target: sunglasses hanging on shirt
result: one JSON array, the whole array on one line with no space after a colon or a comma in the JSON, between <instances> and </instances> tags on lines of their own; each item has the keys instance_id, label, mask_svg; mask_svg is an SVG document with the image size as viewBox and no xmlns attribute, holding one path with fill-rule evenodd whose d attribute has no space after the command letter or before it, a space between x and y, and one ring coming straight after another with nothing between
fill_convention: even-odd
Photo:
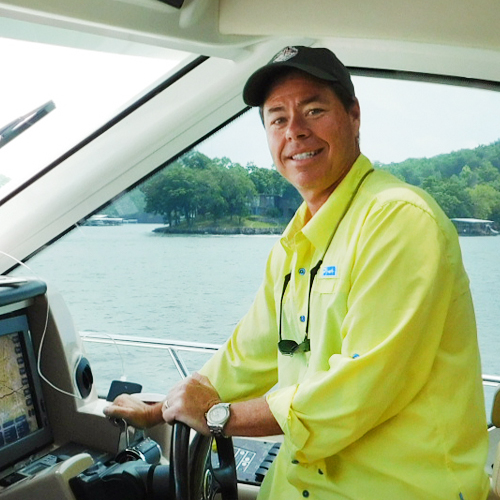
<instances>
[{"instance_id":1,"label":"sunglasses hanging on shirt","mask_svg":"<svg viewBox=\"0 0 500 500\"><path fill-rule=\"evenodd\" d=\"M278 343L278 349L282 354L291 356L296 353L306 352L310 351L310 341L308 337L308 333L310 312L310 301L312 288L315 276L322 264L322 259L310 270L310 279L308 295L307 318L306 323L305 336L303 341L299 345L295 340L282 339L282 303L285 292L291 277L291 273L287 274L284 279L284 284L280 302L279 342Z\"/></svg>"},{"instance_id":2,"label":"sunglasses hanging on shirt","mask_svg":"<svg viewBox=\"0 0 500 500\"><path fill-rule=\"evenodd\" d=\"M286 290L291 278L291 273L285 274L283 288L280 301L279 326L279 337L278 348L281 354L285 355L292 356L296 353L304 353L310 351L310 341L308 331L309 327L311 294L314 280L322 264L327 251L339 226L350 207L355 197L364 181L369 174L375 170L371 169L363 175L356 188L351 198L337 224L331 236L325 251L322 257L315 266L311 269L310 274L307 308L307 316L304 340L299 344L294 340L282 338L283 301Z\"/></svg>"}]
</instances>

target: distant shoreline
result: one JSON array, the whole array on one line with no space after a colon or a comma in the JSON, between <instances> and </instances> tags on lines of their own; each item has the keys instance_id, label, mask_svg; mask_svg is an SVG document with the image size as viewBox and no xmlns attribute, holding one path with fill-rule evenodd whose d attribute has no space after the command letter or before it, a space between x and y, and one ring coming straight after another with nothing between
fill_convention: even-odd
<instances>
[{"instance_id":1,"label":"distant shoreline","mask_svg":"<svg viewBox=\"0 0 500 500\"><path fill-rule=\"evenodd\" d=\"M165 227L154 228L153 232L164 234L192 234L227 235L234 235L238 234L247 235L280 235L284 231L285 226L258 228L240 226L230 227L216 227L212 226L206 227Z\"/></svg>"}]
</instances>

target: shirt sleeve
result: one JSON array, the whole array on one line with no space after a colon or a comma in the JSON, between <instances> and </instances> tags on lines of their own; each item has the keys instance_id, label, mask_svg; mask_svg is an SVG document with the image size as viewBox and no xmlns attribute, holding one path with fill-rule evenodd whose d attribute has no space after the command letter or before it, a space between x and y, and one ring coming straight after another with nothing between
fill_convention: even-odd
<instances>
[{"instance_id":1,"label":"shirt sleeve","mask_svg":"<svg viewBox=\"0 0 500 500\"><path fill-rule=\"evenodd\" d=\"M199 373L207 376L218 392L223 401L232 402L242 401L262 396L277 383L277 350L278 334L276 326L276 314L274 280L272 274L274 254L277 250L275 246L268 259L264 280L249 311L238 324L231 337L203 367Z\"/></svg>"},{"instance_id":2,"label":"shirt sleeve","mask_svg":"<svg viewBox=\"0 0 500 500\"><path fill-rule=\"evenodd\" d=\"M341 325L342 353L330 356L328 369L314 373L295 386L277 390L267 396L270 408L284 432L292 454L300 461L312 462L338 453L405 408L425 386L438 351L456 280L457 256L455 249L451 251L447 236L431 213L410 203L397 201L387 203L372 210L364 221L359 234L350 275L350 289L346 300L346 313Z\"/></svg>"}]
</instances>

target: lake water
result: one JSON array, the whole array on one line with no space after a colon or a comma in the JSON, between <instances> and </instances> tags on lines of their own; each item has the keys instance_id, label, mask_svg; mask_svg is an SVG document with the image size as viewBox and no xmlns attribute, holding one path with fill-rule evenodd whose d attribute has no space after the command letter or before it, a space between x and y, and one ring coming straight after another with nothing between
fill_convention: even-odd
<instances>
[{"instance_id":1,"label":"lake water","mask_svg":"<svg viewBox=\"0 0 500 500\"><path fill-rule=\"evenodd\" d=\"M279 236L166 236L153 233L154 225L133 224L113 227L79 227L31 260L29 264L34 273L55 286L63 294L79 331L177 339L220 344L228 337L251 303L261 281L267 255ZM498 313L500 300L500 237L462 237L460 241L465 265L469 275L475 304L484 374L500 374L500 342ZM85 342L85 349L91 361L99 391L106 394L110 380L126 375L128 379L143 382L144 390L165 392L178 377L166 351L101 345ZM181 353L190 371L199 368L207 358L202 354Z\"/></svg>"}]
</instances>

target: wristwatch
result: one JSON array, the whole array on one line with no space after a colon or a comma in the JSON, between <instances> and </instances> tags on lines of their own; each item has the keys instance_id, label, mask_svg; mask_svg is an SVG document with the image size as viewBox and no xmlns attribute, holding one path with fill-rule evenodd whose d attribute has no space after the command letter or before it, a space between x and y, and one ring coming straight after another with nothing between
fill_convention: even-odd
<instances>
[{"instance_id":1,"label":"wristwatch","mask_svg":"<svg viewBox=\"0 0 500 500\"><path fill-rule=\"evenodd\" d=\"M226 437L224 434L224 428L226 424L230 417L230 403L219 403L212 406L205 415L208 427L212 435L219 437L219 436Z\"/></svg>"}]
</instances>

